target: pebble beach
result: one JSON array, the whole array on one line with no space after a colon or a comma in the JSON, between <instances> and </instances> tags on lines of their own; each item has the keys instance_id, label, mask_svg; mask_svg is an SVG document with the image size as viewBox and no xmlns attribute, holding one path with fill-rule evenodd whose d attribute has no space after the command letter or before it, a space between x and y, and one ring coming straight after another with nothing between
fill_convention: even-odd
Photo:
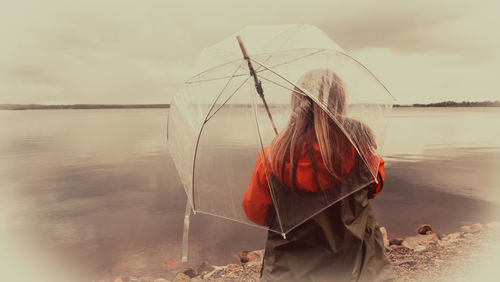
<instances>
[{"instance_id":1,"label":"pebble beach","mask_svg":"<svg viewBox=\"0 0 500 282\"><path fill-rule=\"evenodd\" d=\"M404 238L387 238L387 231L381 226L382 232L386 246L386 254L393 267L394 273L397 281L498 281L495 272L495 261L498 262L500 250L500 222L492 222L487 224L472 223L463 226L456 232L448 234L441 234L433 230L432 226L426 224L418 227L415 235ZM223 266L212 265L208 262L202 263L197 269L191 268L183 268L181 264L171 280L160 277L147 277L119 276L112 279L97 280L101 282L138 282L223 281L259 281L260 272L264 250L256 251L243 251L235 255L240 259L241 264L230 264Z\"/></svg>"}]
</instances>

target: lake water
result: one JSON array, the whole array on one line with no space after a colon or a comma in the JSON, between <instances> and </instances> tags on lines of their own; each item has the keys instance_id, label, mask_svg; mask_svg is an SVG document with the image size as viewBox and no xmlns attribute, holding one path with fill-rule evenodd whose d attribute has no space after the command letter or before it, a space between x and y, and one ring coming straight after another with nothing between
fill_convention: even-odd
<instances>
[{"instance_id":1,"label":"lake water","mask_svg":"<svg viewBox=\"0 0 500 282\"><path fill-rule=\"evenodd\" d=\"M66 110L0 111L0 251L0 277L16 277L21 280L50 281L62 280L87 281L123 274L148 275L167 278L170 274L163 266L164 260L177 259L181 256L182 223L186 197L166 146L166 123L168 109L126 109L120 110ZM389 124L383 155L386 162L387 177L385 189L372 203L380 225L387 226L390 237L414 234L417 224L430 223L438 233L454 232L465 222L486 222L499 219L500 175L500 108L395 108ZM265 231L241 224L204 215L192 216L190 243L190 254L193 264L205 260L221 264L236 261L231 255L241 250L263 248Z\"/></svg>"}]
</instances>

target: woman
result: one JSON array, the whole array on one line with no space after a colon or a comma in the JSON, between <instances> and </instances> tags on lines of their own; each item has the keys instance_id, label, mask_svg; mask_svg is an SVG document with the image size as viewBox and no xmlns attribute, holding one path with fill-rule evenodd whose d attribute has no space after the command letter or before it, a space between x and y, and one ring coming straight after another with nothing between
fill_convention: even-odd
<instances>
[{"instance_id":1,"label":"woman","mask_svg":"<svg viewBox=\"0 0 500 282\"><path fill-rule=\"evenodd\" d=\"M375 143L371 130L360 122L345 117L345 91L341 79L330 70L313 70L304 74L298 83L301 88L312 93L334 114L336 119L351 136L349 141L340 128L320 106L296 88L292 99L292 115L286 128L276 136L270 145L264 149L264 154L259 153L253 174L242 204L248 218L255 223L268 226L272 229L291 230L285 237L269 230L261 275L262 281L376 281L393 280L392 269L386 257L381 233L368 200L375 197L382 189L385 177L384 162L381 158L378 173L378 183L373 182L364 189L352 190L358 184L364 183L371 173L366 167L371 161L362 161L352 145L351 140L364 155L370 155ZM318 204L333 203L337 198L341 200L300 225L302 217ZM280 202L275 206L271 198ZM271 197L269 187L270 183L273 188ZM378 159L372 154L374 163Z\"/></svg>"}]
</instances>

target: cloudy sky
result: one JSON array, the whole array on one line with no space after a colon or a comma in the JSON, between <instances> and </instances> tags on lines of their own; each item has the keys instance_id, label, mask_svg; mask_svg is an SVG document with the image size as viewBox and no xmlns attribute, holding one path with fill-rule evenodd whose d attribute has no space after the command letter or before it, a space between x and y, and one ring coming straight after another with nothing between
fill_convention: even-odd
<instances>
[{"instance_id":1,"label":"cloudy sky","mask_svg":"<svg viewBox=\"0 0 500 282\"><path fill-rule=\"evenodd\" d=\"M235 1L2 1L0 11L0 103L72 104L77 103L169 103L171 96L182 83L202 48L213 44L247 25L258 24L281 24L304 23L316 25L352 55L372 70L397 98L399 103L433 102L447 100L463 101L500 100L500 34L499 5L492 1L259 1Z\"/></svg>"}]
</instances>

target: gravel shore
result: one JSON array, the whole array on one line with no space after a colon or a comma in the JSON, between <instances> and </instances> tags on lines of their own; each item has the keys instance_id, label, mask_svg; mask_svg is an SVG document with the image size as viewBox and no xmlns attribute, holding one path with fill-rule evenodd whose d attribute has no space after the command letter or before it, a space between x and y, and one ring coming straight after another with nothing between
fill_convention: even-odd
<instances>
[{"instance_id":1,"label":"gravel shore","mask_svg":"<svg viewBox=\"0 0 500 282\"><path fill-rule=\"evenodd\" d=\"M417 235L398 239L386 240L387 256L393 267L397 281L498 281L498 277L495 273L500 256L500 223L495 222L484 225L474 224L463 226L459 232L443 235L435 234L431 227L424 226L417 229ZM257 251L244 251L238 254L242 263L223 266L215 266L205 262L196 269L185 269L179 272L173 280L174 282L187 281L259 281L263 250ZM151 282L164 282L171 281L163 278L144 277L140 278L130 277L117 277L113 280L102 280L118 282L130 281Z\"/></svg>"}]
</instances>

